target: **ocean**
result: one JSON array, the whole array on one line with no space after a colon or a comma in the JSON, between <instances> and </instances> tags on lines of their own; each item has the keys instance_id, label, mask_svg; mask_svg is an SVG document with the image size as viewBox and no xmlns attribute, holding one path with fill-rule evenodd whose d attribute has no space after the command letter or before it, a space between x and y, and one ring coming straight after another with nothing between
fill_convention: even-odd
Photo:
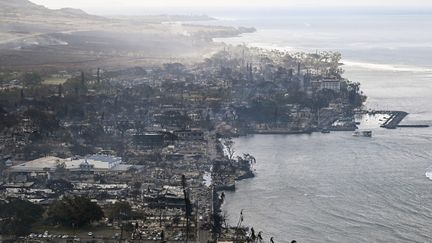
<instances>
[{"instance_id":1,"label":"ocean","mask_svg":"<svg viewBox=\"0 0 432 243\"><path fill-rule=\"evenodd\" d=\"M369 123L367 127L373 131L373 138L352 137L350 132L334 132L330 134L295 135L255 135L235 139L237 154L252 153L257 159L255 178L237 182L236 191L226 193L226 202L222 208L228 213L230 225L236 225L241 209L244 215L244 224L255 228L257 232L262 230L267 242L271 236L278 242L289 242L294 239L300 242L432 242L430 227L432 220L432 180L432 169L432 128L409 128L386 130ZM223 16L211 24L235 26L252 26L257 28L257 32L233 38L214 39L232 44L244 44L263 48L313 52L325 50L342 52L346 78L361 83L362 90L368 97L366 108L381 110L400 110L408 112L409 116L404 120L405 124L432 124L432 31L432 15L411 13L386 13L326 14L317 12L313 14L285 14L281 9L273 13L268 9L265 15L256 14Z\"/></svg>"}]
</instances>

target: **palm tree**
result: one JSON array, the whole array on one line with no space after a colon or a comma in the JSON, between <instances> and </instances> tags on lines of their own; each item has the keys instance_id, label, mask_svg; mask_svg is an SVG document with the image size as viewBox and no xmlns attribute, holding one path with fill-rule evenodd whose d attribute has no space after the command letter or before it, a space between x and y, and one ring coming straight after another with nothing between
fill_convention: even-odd
<instances>
[{"instance_id":1,"label":"palm tree","mask_svg":"<svg viewBox=\"0 0 432 243\"><path fill-rule=\"evenodd\" d=\"M186 236L185 241L186 243L188 242L189 232L189 219L191 212L191 208L189 196L187 192L186 179L185 175L182 175L182 184L184 196L185 203L185 207L186 225Z\"/></svg>"},{"instance_id":2,"label":"palm tree","mask_svg":"<svg viewBox=\"0 0 432 243\"><path fill-rule=\"evenodd\" d=\"M238 222L236 228L236 235L235 239L237 242L239 231L239 230L244 220L243 213L243 208L240 213L239 221Z\"/></svg>"}]
</instances>

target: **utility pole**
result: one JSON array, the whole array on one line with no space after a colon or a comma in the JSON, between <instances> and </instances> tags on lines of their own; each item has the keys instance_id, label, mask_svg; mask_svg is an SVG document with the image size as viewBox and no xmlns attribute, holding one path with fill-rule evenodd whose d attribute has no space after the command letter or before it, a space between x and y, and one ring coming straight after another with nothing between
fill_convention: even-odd
<instances>
[{"instance_id":1,"label":"utility pole","mask_svg":"<svg viewBox=\"0 0 432 243\"><path fill-rule=\"evenodd\" d=\"M299 61L298 66L297 74L299 78L300 77L301 69L301 64Z\"/></svg>"},{"instance_id":2,"label":"utility pole","mask_svg":"<svg viewBox=\"0 0 432 243\"><path fill-rule=\"evenodd\" d=\"M85 83L85 76L84 71L81 71L81 83L84 87Z\"/></svg>"},{"instance_id":3,"label":"utility pole","mask_svg":"<svg viewBox=\"0 0 432 243\"><path fill-rule=\"evenodd\" d=\"M236 228L235 239L235 243L238 240L239 232L241 226L244 220L243 213L243 208L240 213L239 221L238 222Z\"/></svg>"},{"instance_id":4,"label":"utility pole","mask_svg":"<svg viewBox=\"0 0 432 243\"><path fill-rule=\"evenodd\" d=\"M63 88L62 84L59 84L58 89L58 95L60 98L63 94Z\"/></svg>"},{"instance_id":5,"label":"utility pole","mask_svg":"<svg viewBox=\"0 0 432 243\"><path fill-rule=\"evenodd\" d=\"M123 241L124 226L123 219L127 217L127 216L126 212L122 211L120 211L120 226L121 232L119 242L120 243Z\"/></svg>"},{"instance_id":6,"label":"utility pole","mask_svg":"<svg viewBox=\"0 0 432 243\"><path fill-rule=\"evenodd\" d=\"M185 207L186 225L186 234L185 243L188 243L189 235L189 224L190 208L190 202L189 197L187 191L186 183L186 179L185 175L182 175L182 184L184 196L185 203Z\"/></svg>"},{"instance_id":7,"label":"utility pole","mask_svg":"<svg viewBox=\"0 0 432 243\"><path fill-rule=\"evenodd\" d=\"M99 85L100 81L100 73L101 69L99 67L97 70L97 82Z\"/></svg>"}]
</instances>

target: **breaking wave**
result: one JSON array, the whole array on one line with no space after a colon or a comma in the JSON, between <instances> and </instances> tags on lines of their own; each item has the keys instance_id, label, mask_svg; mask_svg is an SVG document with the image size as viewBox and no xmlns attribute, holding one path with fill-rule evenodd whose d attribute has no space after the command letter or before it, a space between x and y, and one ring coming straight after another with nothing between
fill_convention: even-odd
<instances>
[{"instance_id":1,"label":"breaking wave","mask_svg":"<svg viewBox=\"0 0 432 243\"><path fill-rule=\"evenodd\" d=\"M379 64L362 62L348 61L344 61L343 63L348 66L357 67L373 70L384 71L405 72L417 72L428 73L432 73L432 68L421 67L405 65L399 65L383 64Z\"/></svg>"},{"instance_id":2,"label":"breaking wave","mask_svg":"<svg viewBox=\"0 0 432 243\"><path fill-rule=\"evenodd\" d=\"M432 167L430 167L426 170L425 175L425 176L431 180L432 180Z\"/></svg>"}]
</instances>

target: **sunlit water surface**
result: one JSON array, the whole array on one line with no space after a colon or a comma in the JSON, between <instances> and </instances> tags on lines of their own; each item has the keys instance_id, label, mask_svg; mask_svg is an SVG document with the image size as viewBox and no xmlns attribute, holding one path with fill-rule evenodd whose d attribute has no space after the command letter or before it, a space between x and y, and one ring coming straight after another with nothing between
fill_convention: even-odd
<instances>
[{"instance_id":1,"label":"sunlit water surface","mask_svg":"<svg viewBox=\"0 0 432 243\"><path fill-rule=\"evenodd\" d=\"M240 211L244 209L245 224L253 227L258 231L263 231L266 238L273 236L277 242L287 242L293 238L301 242L432 242L432 232L429 227L432 221L432 182L427 176L432 177L428 169L432 164L432 128L386 130L370 124L368 128L373 130L373 138L353 137L350 132L291 136L265 135L243 137L235 140L238 154L251 152L257 159L256 178L238 182L236 192L227 194L227 201L222 209L228 212L231 224L236 225ZM432 16L387 16L289 17L276 15L263 17L247 16L242 18L221 20L216 24L257 26L258 32L230 39L216 40L230 43L296 51L337 50L343 53L346 72L345 77L362 83L362 88L368 97L367 106L372 109L391 110L402 110L410 113L404 124L432 124L432 32L426 31L432 27Z\"/></svg>"}]
</instances>

